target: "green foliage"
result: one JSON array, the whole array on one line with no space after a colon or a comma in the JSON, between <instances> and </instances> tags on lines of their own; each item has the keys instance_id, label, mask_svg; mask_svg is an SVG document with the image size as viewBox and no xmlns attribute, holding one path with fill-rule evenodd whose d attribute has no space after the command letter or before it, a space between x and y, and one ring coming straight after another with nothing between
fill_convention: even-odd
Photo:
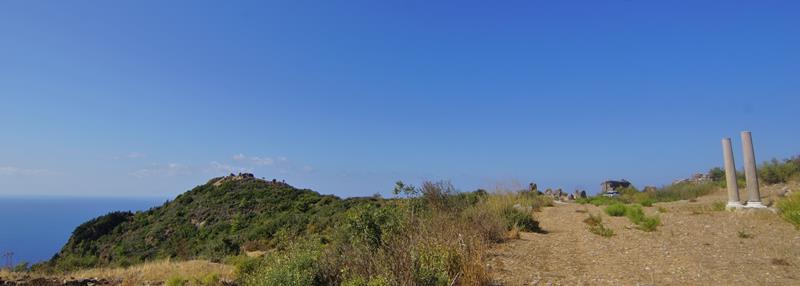
<instances>
[{"instance_id":1,"label":"green foliage","mask_svg":"<svg viewBox=\"0 0 800 286\"><path fill-rule=\"evenodd\" d=\"M758 176L761 181L766 184L786 183L792 179L800 178L800 157L794 157L781 161L776 159L766 162L760 166Z\"/></svg>"},{"instance_id":2,"label":"green foliage","mask_svg":"<svg viewBox=\"0 0 800 286\"><path fill-rule=\"evenodd\" d=\"M590 232L603 237L611 237L615 235L614 231L611 229L606 227L603 223L602 218L600 214L596 215L590 214L588 218L583 221L588 225L588 229Z\"/></svg>"},{"instance_id":3,"label":"green foliage","mask_svg":"<svg viewBox=\"0 0 800 286\"><path fill-rule=\"evenodd\" d=\"M681 200L688 200L709 194L719 187L719 185L712 182L704 183L683 182L683 183L674 184L662 188L656 191L652 195L653 199L658 202L665 202Z\"/></svg>"},{"instance_id":4,"label":"green foliage","mask_svg":"<svg viewBox=\"0 0 800 286\"><path fill-rule=\"evenodd\" d=\"M632 223L636 224L640 224L645 218L646 217L641 207L636 205L631 205L629 206L623 206L624 210L623 212L625 217L627 217Z\"/></svg>"},{"instance_id":5,"label":"green foliage","mask_svg":"<svg viewBox=\"0 0 800 286\"><path fill-rule=\"evenodd\" d=\"M148 211L133 213L117 212L96 218L79 226L59 253L49 262L41 266L63 271L102 266L125 266L150 260L167 259L200 259L219 260L242 253L243 246L265 250L298 236L332 233L335 225L342 220L347 210L353 207L368 204L375 204L383 200L372 198L358 198L343 200L337 197L294 188L288 184L246 177L242 179L216 178Z\"/></svg>"},{"instance_id":6,"label":"green foliage","mask_svg":"<svg viewBox=\"0 0 800 286\"><path fill-rule=\"evenodd\" d=\"M724 182L726 179L726 175L724 169L723 169L719 167L716 167L709 170L708 174L710 178L713 182Z\"/></svg>"},{"instance_id":7,"label":"green foliage","mask_svg":"<svg viewBox=\"0 0 800 286\"><path fill-rule=\"evenodd\" d=\"M13 269L14 272L25 272L29 271L30 266L28 262L24 261L23 261L14 266Z\"/></svg>"},{"instance_id":8,"label":"green foliage","mask_svg":"<svg viewBox=\"0 0 800 286\"><path fill-rule=\"evenodd\" d=\"M601 223L594 226L589 226L589 230L590 232L603 237L611 237L615 235L615 232L611 229L605 226L605 225Z\"/></svg>"},{"instance_id":9,"label":"green foliage","mask_svg":"<svg viewBox=\"0 0 800 286\"><path fill-rule=\"evenodd\" d=\"M446 248L428 247L420 250L415 257L414 262L414 280L417 285L445 286L449 285L451 275L456 273L460 267L458 254Z\"/></svg>"},{"instance_id":10,"label":"green foliage","mask_svg":"<svg viewBox=\"0 0 800 286\"><path fill-rule=\"evenodd\" d=\"M660 218L656 216L646 216L641 219L639 223L637 224L639 229L645 231L650 232L655 231L660 224Z\"/></svg>"},{"instance_id":11,"label":"green foliage","mask_svg":"<svg viewBox=\"0 0 800 286\"><path fill-rule=\"evenodd\" d=\"M644 199L639 202L642 206L647 207L651 207L655 202L655 200L650 198L645 198L647 199Z\"/></svg>"},{"instance_id":12,"label":"green foliage","mask_svg":"<svg viewBox=\"0 0 800 286\"><path fill-rule=\"evenodd\" d=\"M655 231L660 224L660 218L656 216L646 216L641 206L637 205L626 205L619 203L606 207L605 212L610 216L625 216L641 230L650 232L651 231Z\"/></svg>"},{"instance_id":13,"label":"green foliage","mask_svg":"<svg viewBox=\"0 0 800 286\"><path fill-rule=\"evenodd\" d=\"M218 273L208 273L200 278L197 284L208 286L211 286L218 285L220 281L220 278Z\"/></svg>"},{"instance_id":14,"label":"green foliage","mask_svg":"<svg viewBox=\"0 0 800 286\"><path fill-rule=\"evenodd\" d=\"M380 276L369 277L371 278L365 278L361 276L357 276L350 278L346 280L341 283L342 286L387 286L392 285L390 281L387 277L379 275Z\"/></svg>"},{"instance_id":15,"label":"green foliage","mask_svg":"<svg viewBox=\"0 0 800 286\"><path fill-rule=\"evenodd\" d=\"M186 285L188 281L183 278L184 277L178 276L172 276L165 281L165 286L182 286Z\"/></svg>"},{"instance_id":16,"label":"green foliage","mask_svg":"<svg viewBox=\"0 0 800 286\"><path fill-rule=\"evenodd\" d=\"M777 203L777 207L781 216L786 220L793 224L800 229L800 192L795 192L786 198L780 199Z\"/></svg>"},{"instance_id":17,"label":"green foliage","mask_svg":"<svg viewBox=\"0 0 800 286\"><path fill-rule=\"evenodd\" d=\"M322 245L313 241L313 239L309 239L293 244L284 251L273 252L266 256L261 263L261 267L250 273L245 273L241 279L244 285L249 286L274 285L300 286L321 284L322 274L319 262L322 252Z\"/></svg>"},{"instance_id":18,"label":"green foliage","mask_svg":"<svg viewBox=\"0 0 800 286\"><path fill-rule=\"evenodd\" d=\"M534 220L530 213L513 207L507 207L501 212L501 216L504 222L507 229L511 229L515 226L519 228L519 230L532 232L536 232L541 231L539 224L536 220Z\"/></svg>"},{"instance_id":19,"label":"green foliage","mask_svg":"<svg viewBox=\"0 0 800 286\"><path fill-rule=\"evenodd\" d=\"M343 225L344 236L353 240L357 243L362 243L374 249L383 245L387 238L399 232L403 229L403 218L401 213L394 207L379 207L372 205L362 205L349 210L346 214Z\"/></svg>"},{"instance_id":20,"label":"green foliage","mask_svg":"<svg viewBox=\"0 0 800 286\"><path fill-rule=\"evenodd\" d=\"M588 199L588 203L589 203L596 206L607 205L615 204L620 202L620 200L616 198L607 197L603 196L597 196L589 198Z\"/></svg>"},{"instance_id":21,"label":"green foliage","mask_svg":"<svg viewBox=\"0 0 800 286\"><path fill-rule=\"evenodd\" d=\"M626 206L620 203L617 203L607 206L604 211L610 216L621 216L625 215L626 211Z\"/></svg>"}]
</instances>

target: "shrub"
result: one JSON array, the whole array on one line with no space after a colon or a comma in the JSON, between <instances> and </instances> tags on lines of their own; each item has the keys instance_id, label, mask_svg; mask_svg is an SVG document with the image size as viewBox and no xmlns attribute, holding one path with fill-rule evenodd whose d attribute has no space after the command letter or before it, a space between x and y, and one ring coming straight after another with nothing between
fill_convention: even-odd
<instances>
[{"instance_id":1,"label":"shrub","mask_svg":"<svg viewBox=\"0 0 800 286\"><path fill-rule=\"evenodd\" d=\"M583 222L590 226L595 226L599 224L602 224L602 216L601 218L600 214L596 215L592 214L589 214L589 217L584 220Z\"/></svg>"},{"instance_id":2,"label":"shrub","mask_svg":"<svg viewBox=\"0 0 800 286\"><path fill-rule=\"evenodd\" d=\"M713 211L724 211L726 208L726 203L722 202L714 202L711 207Z\"/></svg>"},{"instance_id":3,"label":"shrub","mask_svg":"<svg viewBox=\"0 0 800 286\"><path fill-rule=\"evenodd\" d=\"M187 284L187 282L183 277L179 276L173 276L171 277L165 281L165 286L183 286Z\"/></svg>"},{"instance_id":4,"label":"shrub","mask_svg":"<svg viewBox=\"0 0 800 286\"><path fill-rule=\"evenodd\" d=\"M780 199L777 203L777 207L782 217L786 220L793 224L800 229L800 192L795 192L786 198Z\"/></svg>"},{"instance_id":5,"label":"shrub","mask_svg":"<svg viewBox=\"0 0 800 286\"><path fill-rule=\"evenodd\" d=\"M403 218L401 213L395 207L379 207L372 205L361 205L350 210L346 213L343 225L343 230L349 238L355 240L356 243L363 243L375 249L383 245L387 237L401 231Z\"/></svg>"},{"instance_id":6,"label":"shrub","mask_svg":"<svg viewBox=\"0 0 800 286\"><path fill-rule=\"evenodd\" d=\"M602 223L597 225L589 227L589 231L592 233L599 235L603 237L611 237L615 235L614 231L612 229L608 228L603 224Z\"/></svg>"},{"instance_id":7,"label":"shrub","mask_svg":"<svg viewBox=\"0 0 800 286\"><path fill-rule=\"evenodd\" d=\"M620 203L615 203L605 208L605 213L609 215L610 216L621 216L625 215L626 211L626 206Z\"/></svg>"},{"instance_id":8,"label":"shrub","mask_svg":"<svg viewBox=\"0 0 800 286\"><path fill-rule=\"evenodd\" d=\"M596 206L607 205L615 204L620 202L621 201L615 198L614 198L602 196L597 196L589 199L589 203L590 203Z\"/></svg>"},{"instance_id":9,"label":"shrub","mask_svg":"<svg viewBox=\"0 0 800 286\"><path fill-rule=\"evenodd\" d=\"M646 217L641 207L634 205L630 206L623 206L624 208L624 215L633 223L639 225Z\"/></svg>"},{"instance_id":10,"label":"shrub","mask_svg":"<svg viewBox=\"0 0 800 286\"><path fill-rule=\"evenodd\" d=\"M638 228L641 230L649 232L655 231L658 225L659 227L660 223L660 218L655 216L651 217L644 217L638 224Z\"/></svg>"},{"instance_id":11,"label":"shrub","mask_svg":"<svg viewBox=\"0 0 800 286\"><path fill-rule=\"evenodd\" d=\"M461 260L457 253L447 248L433 247L427 247L420 250L415 257L414 262L414 280L417 285L441 285L445 286L449 284L451 275L455 275L461 267L459 264Z\"/></svg>"},{"instance_id":12,"label":"shrub","mask_svg":"<svg viewBox=\"0 0 800 286\"><path fill-rule=\"evenodd\" d=\"M652 199L649 198L642 200L641 199L640 204L645 207L650 207L656 202Z\"/></svg>"},{"instance_id":13,"label":"shrub","mask_svg":"<svg viewBox=\"0 0 800 286\"><path fill-rule=\"evenodd\" d=\"M289 285L293 286L308 285L316 285L320 284L322 275L318 262L322 253L321 250L321 245L312 241L303 241L292 245L285 252L274 252L264 257L261 268L257 269L254 273L245 274L242 280L244 285Z\"/></svg>"},{"instance_id":14,"label":"shrub","mask_svg":"<svg viewBox=\"0 0 800 286\"><path fill-rule=\"evenodd\" d=\"M541 231L538 222L534 220L530 213L521 210L513 207L509 207L504 209L501 215L505 223L506 228L509 230L516 226L520 229L518 230L535 232L536 231Z\"/></svg>"},{"instance_id":15,"label":"shrub","mask_svg":"<svg viewBox=\"0 0 800 286\"><path fill-rule=\"evenodd\" d=\"M602 218L599 214L597 215L590 214L588 218L583 221L586 223L590 232L599 235L603 237L610 237L614 235L614 231L611 229L606 227L602 222Z\"/></svg>"},{"instance_id":16,"label":"shrub","mask_svg":"<svg viewBox=\"0 0 800 286\"><path fill-rule=\"evenodd\" d=\"M800 160L797 160L798 156L793 158L781 161L774 159L768 162L763 163L759 169L759 173L758 177L766 184L784 183L800 174Z\"/></svg>"}]
</instances>

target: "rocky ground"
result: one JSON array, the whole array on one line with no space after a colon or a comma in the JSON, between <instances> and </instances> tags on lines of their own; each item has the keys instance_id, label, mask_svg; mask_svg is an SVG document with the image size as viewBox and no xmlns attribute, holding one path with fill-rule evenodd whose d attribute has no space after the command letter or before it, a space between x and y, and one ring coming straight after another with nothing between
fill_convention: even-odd
<instances>
[{"instance_id":1,"label":"rocky ground","mask_svg":"<svg viewBox=\"0 0 800 286\"><path fill-rule=\"evenodd\" d=\"M604 214L601 208L590 205L560 204L543 210L537 217L546 233L523 233L520 239L499 245L492 253L490 267L498 285L770 285L800 285L800 231L770 211L752 212L716 211L711 204L726 201L723 192L693 201L659 203L644 209L650 215L659 214L662 224L654 233L636 229L625 217L610 217ZM615 232L614 236L607 238L589 232L583 220L590 214L603 214L603 222Z\"/></svg>"}]
</instances>

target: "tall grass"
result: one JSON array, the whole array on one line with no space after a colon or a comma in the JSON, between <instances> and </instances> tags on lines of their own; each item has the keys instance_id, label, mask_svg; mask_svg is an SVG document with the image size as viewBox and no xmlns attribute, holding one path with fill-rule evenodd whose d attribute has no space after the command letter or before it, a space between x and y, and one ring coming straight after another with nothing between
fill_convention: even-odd
<instances>
[{"instance_id":1,"label":"tall grass","mask_svg":"<svg viewBox=\"0 0 800 286\"><path fill-rule=\"evenodd\" d=\"M172 280L173 283L183 283L189 285L219 285L221 281L233 281L236 277L234 267L223 264L197 260L179 262L164 260L165 261L147 262L139 265L123 268L97 268L67 273L65 277L86 278L103 278L111 280L117 279L121 279L121 285L141 285L155 282Z\"/></svg>"},{"instance_id":2,"label":"tall grass","mask_svg":"<svg viewBox=\"0 0 800 286\"><path fill-rule=\"evenodd\" d=\"M777 207L782 217L800 229L800 192L795 192L786 198L780 199L777 203Z\"/></svg>"}]
</instances>

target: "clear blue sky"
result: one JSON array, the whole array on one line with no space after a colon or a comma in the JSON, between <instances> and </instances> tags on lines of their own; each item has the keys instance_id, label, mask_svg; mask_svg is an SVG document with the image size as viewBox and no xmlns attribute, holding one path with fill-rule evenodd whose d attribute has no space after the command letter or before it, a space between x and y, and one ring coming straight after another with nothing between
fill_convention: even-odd
<instances>
[{"instance_id":1,"label":"clear blue sky","mask_svg":"<svg viewBox=\"0 0 800 286\"><path fill-rule=\"evenodd\" d=\"M293 185L342 196L370 195L379 192L387 195L396 179L414 183L427 179L450 179L461 191L535 181L542 187L584 188L594 193L605 178L627 178L637 185L662 185L721 164L720 138L733 136L740 167L739 130L753 131L758 161L798 154L800 91L800 1L408 1L110 1L4 1L0 5L0 195L141 196L171 197L218 175L249 169L259 177L284 179Z\"/></svg>"}]
</instances>

